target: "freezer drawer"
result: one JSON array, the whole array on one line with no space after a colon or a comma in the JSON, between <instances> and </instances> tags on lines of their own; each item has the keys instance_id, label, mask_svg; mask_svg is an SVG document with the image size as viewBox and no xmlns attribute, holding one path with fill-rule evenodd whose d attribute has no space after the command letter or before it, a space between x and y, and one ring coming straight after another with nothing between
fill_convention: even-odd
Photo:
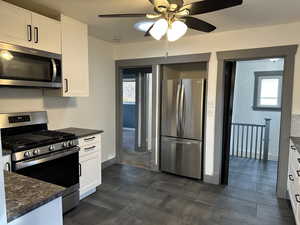
<instances>
[{"instance_id":1,"label":"freezer drawer","mask_svg":"<svg viewBox=\"0 0 300 225\"><path fill-rule=\"evenodd\" d=\"M179 175L193 178L202 179L202 142L200 141L191 140L175 138L167 137L161 137L161 170L167 172Z\"/></svg>"}]
</instances>

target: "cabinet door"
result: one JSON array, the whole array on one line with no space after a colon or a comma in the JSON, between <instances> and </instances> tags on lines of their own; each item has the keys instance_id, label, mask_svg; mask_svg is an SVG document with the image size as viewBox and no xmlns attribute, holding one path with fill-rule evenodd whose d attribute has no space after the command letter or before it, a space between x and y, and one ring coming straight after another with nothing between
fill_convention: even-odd
<instances>
[{"instance_id":1,"label":"cabinet door","mask_svg":"<svg viewBox=\"0 0 300 225\"><path fill-rule=\"evenodd\" d=\"M87 25L68 17L62 15L61 19L62 33L62 72L64 80L63 89L63 96L70 97L83 97L89 95L89 82L88 59L88 40Z\"/></svg>"},{"instance_id":2,"label":"cabinet door","mask_svg":"<svg viewBox=\"0 0 300 225\"><path fill-rule=\"evenodd\" d=\"M61 54L61 29L60 22L58 21L38 14L32 13L33 44L33 48L45 51L54 53Z\"/></svg>"},{"instance_id":3,"label":"cabinet door","mask_svg":"<svg viewBox=\"0 0 300 225\"><path fill-rule=\"evenodd\" d=\"M31 12L27 10L21 8L7 3L3 1L0 1L0 42L5 42L11 44L19 45L27 47L32 47L32 33L31 19Z\"/></svg>"},{"instance_id":4,"label":"cabinet door","mask_svg":"<svg viewBox=\"0 0 300 225\"><path fill-rule=\"evenodd\" d=\"M3 169L7 171L11 171L11 156L9 155L7 155L3 157Z\"/></svg>"},{"instance_id":5,"label":"cabinet door","mask_svg":"<svg viewBox=\"0 0 300 225\"><path fill-rule=\"evenodd\" d=\"M87 156L80 159L81 174L80 179L80 195L82 195L91 190L99 185L99 181L101 180L101 169L100 167L101 163L99 160L99 156L98 152L95 153Z\"/></svg>"}]
</instances>

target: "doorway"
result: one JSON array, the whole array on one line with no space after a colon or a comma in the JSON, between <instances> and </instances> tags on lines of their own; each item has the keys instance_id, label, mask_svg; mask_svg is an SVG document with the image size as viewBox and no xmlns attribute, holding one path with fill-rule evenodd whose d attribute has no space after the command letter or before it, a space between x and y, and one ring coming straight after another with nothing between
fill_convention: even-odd
<instances>
[{"instance_id":1,"label":"doorway","mask_svg":"<svg viewBox=\"0 0 300 225\"><path fill-rule=\"evenodd\" d=\"M262 193L266 192L276 194L277 173L279 154L279 148L281 117L281 103L284 62L284 58L267 58L267 59L232 61L226 63L226 74L228 81L227 85L231 92L226 96L229 101L229 120L227 129L229 130L228 143L229 150L228 169L228 177L226 182L230 186L243 189L255 190Z\"/></svg>"},{"instance_id":2,"label":"doorway","mask_svg":"<svg viewBox=\"0 0 300 225\"><path fill-rule=\"evenodd\" d=\"M282 81L282 91L281 102L284 107L281 108L279 150L277 174L276 196L280 198L287 198L287 177L289 153L289 140L291 129L292 105L295 58L298 47L297 45L290 45L286 46L282 46L251 49L217 52L218 64L217 87L219 91L216 100L216 104L215 143L216 142L214 155L215 159L215 168L216 174L212 177L217 181L227 185L228 179L230 152L230 142L232 111L232 101L230 101L232 94L234 82L233 76L229 76L230 72L228 65L234 61L273 58L284 58L284 67Z\"/></svg>"},{"instance_id":3,"label":"doorway","mask_svg":"<svg viewBox=\"0 0 300 225\"><path fill-rule=\"evenodd\" d=\"M148 68L127 68L122 70L122 109L123 113L122 126L122 159L121 163L144 168L150 168L151 158L151 140L152 128L151 124L152 118L152 67Z\"/></svg>"}]
</instances>

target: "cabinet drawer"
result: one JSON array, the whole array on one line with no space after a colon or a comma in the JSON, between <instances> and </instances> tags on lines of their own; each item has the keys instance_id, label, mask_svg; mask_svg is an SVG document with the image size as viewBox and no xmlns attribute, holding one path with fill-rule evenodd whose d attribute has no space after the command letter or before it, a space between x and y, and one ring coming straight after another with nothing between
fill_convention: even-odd
<instances>
[{"instance_id":1,"label":"cabinet drawer","mask_svg":"<svg viewBox=\"0 0 300 225\"><path fill-rule=\"evenodd\" d=\"M100 147L101 143L100 135L99 134L97 135L93 135L82 138L79 139L79 146L82 147L86 146L99 145Z\"/></svg>"},{"instance_id":2,"label":"cabinet drawer","mask_svg":"<svg viewBox=\"0 0 300 225\"><path fill-rule=\"evenodd\" d=\"M98 153L100 154L100 145L96 143L96 144L87 145L80 148L79 156L80 158L91 154Z\"/></svg>"}]
</instances>

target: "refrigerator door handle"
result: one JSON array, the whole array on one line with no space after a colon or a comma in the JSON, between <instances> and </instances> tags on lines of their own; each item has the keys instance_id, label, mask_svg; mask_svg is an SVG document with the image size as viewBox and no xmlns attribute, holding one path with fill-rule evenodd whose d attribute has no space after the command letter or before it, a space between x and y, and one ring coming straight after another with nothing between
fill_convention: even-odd
<instances>
[{"instance_id":1,"label":"refrigerator door handle","mask_svg":"<svg viewBox=\"0 0 300 225\"><path fill-rule=\"evenodd\" d=\"M185 87L182 81L181 84L181 88L180 103L180 126L181 134L184 135L183 132L184 134L184 125L185 121L184 123L185 118L184 118L185 102Z\"/></svg>"},{"instance_id":2,"label":"refrigerator door handle","mask_svg":"<svg viewBox=\"0 0 300 225\"><path fill-rule=\"evenodd\" d=\"M194 144L200 144L198 143L202 141L198 140L189 140L185 139L175 138L164 137L164 141L167 142L169 142L179 144L185 144L189 145Z\"/></svg>"},{"instance_id":3,"label":"refrigerator door handle","mask_svg":"<svg viewBox=\"0 0 300 225\"><path fill-rule=\"evenodd\" d=\"M177 85L176 101L176 121L177 135L180 135L181 130L180 123L180 102L181 86L181 81L179 81L179 83Z\"/></svg>"}]
</instances>

